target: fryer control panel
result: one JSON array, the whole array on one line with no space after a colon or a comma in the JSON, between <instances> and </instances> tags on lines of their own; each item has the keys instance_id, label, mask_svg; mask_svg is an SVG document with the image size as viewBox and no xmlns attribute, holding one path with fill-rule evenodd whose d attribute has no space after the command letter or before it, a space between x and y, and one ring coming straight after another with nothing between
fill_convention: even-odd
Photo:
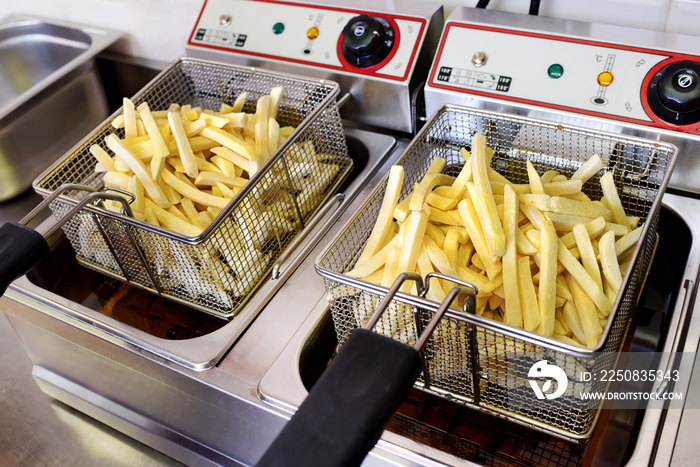
<instances>
[{"instance_id":1,"label":"fryer control panel","mask_svg":"<svg viewBox=\"0 0 700 467\"><path fill-rule=\"evenodd\" d=\"M375 12L346 8L267 0L206 0L187 45L237 54L245 54L269 60L275 60L325 68L348 73L400 81L408 80L426 30L427 19L388 12Z\"/></svg>"},{"instance_id":2,"label":"fryer control panel","mask_svg":"<svg viewBox=\"0 0 700 467\"><path fill-rule=\"evenodd\" d=\"M490 25L455 22L448 22L444 30L429 77L429 86L449 91L551 108L697 134L700 134L700 57L691 55L544 33L511 29Z\"/></svg>"}]
</instances>

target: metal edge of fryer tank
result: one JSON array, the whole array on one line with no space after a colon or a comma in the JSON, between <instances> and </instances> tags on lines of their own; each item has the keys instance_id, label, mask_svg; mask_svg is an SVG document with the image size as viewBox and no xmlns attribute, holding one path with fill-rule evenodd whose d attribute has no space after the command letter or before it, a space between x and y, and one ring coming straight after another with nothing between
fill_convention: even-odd
<instances>
[{"instance_id":1,"label":"metal edge of fryer tank","mask_svg":"<svg viewBox=\"0 0 700 467\"><path fill-rule=\"evenodd\" d=\"M6 298L33 308L38 308L60 320L67 322L90 333L95 333L116 345L133 350L157 361L167 361L197 371L203 371L214 366L244 332L305 258L297 254L309 246L303 244L289 256L297 257L290 262L281 278L277 280L266 280L255 295L235 318L221 329L199 338L182 341L171 341L155 337L45 290L35 285L25 276L20 278L9 287L6 293ZM344 191L345 200L336 213L343 211L356 196L361 196L360 192L371 177L379 168L395 144L395 138L360 130L347 130L346 134L356 137L370 149L370 159L364 169Z\"/></svg>"}]
</instances>

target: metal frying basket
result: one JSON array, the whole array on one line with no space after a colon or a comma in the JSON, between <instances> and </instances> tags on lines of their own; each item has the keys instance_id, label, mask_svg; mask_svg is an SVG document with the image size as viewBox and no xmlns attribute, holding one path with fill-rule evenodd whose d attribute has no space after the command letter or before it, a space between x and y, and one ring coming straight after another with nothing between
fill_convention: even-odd
<instances>
[{"instance_id":1,"label":"metal frying basket","mask_svg":"<svg viewBox=\"0 0 700 467\"><path fill-rule=\"evenodd\" d=\"M460 403L572 440L583 441L590 437L602 405L600 401L583 401L573 396L581 391L603 391L608 383L571 381L565 395L551 400L538 400L528 382L528 371L537 362L544 360L557 365L569 375L612 368L615 364L636 303L643 275L650 265L655 241L661 198L668 181L677 150L673 145L487 111L448 105L437 111L396 162L404 167L405 174L401 195L402 200L423 176L433 160L439 156L446 160L445 170L458 170L463 162L459 150L463 147L469 149L473 133L480 132L486 136L488 146L494 150L492 167L515 183L527 183L526 160L530 160L540 173L553 168L568 177L593 154L599 154L613 174L626 214L642 217L644 228L610 318L597 347L586 349L519 329L479 316L451 309L440 322L425 353L425 370L419 387ZM386 293L386 288L343 275L353 268L362 251L378 215L386 187L387 175L354 216L317 259L316 268L325 281L330 308L339 342L343 344L352 330L363 325L375 305ZM400 292L376 329L410 345L423 324L435 313L438 304L424 298ZM600 173L584 184L583 190L592 199L601 199Z\"/></svg>"},{"instance_id":2,"label":"metal frying basket","mask_svg":"<svg viewBox=\"0 0 700 467\"><path fill-rule=\"evenodd\" d=\"M194 237L186 237L153 225L91 205L80 211L63 229L81 263L109 275L219 316L232 317L239 311L267 275L275 261L326 199L336 192L352 168L336 101L340 89L335 82L310 79L226 64L183 58L173 63L131 99L136 106L145 100L153 111L167 109L173 102L217 110L222 103L232 104L241 93L248 92L244 111L253 113L258 98L269 93L272 87L282 86L284 90L277 117L280 126L296 126L295 130L201 235ZM88 148L95 143L101 144L106 136L113 132L122 139L124 130L115 130L110 123L120 109L72 150L35 180L34 189L45 197L65 183L81 184L100 190L104 187L102 175L94 172L95 161ZM73 191L59 197L51 206L55 217L60 218L84 196L83 192ZM283 228L278 219L285 219Z\"/></svg>"}]
</instances>

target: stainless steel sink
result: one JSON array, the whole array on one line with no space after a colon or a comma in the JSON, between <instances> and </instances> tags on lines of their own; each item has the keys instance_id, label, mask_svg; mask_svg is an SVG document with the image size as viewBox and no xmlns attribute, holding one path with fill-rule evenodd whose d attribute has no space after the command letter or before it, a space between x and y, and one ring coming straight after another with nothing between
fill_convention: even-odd
<instances>
[{"instance_id":1,"label":"stainless steel sink","mask_svg":"<svg viewBox=\"0 0 700 467\"><path fill-rule=\"evenodd\" d=\"M0 202L14 197L28 188L35 177L76 143L108 115L107 101L97 71L94 59L97 54L118 40L121 35L116 32L100 30L83 26L23 16L12 16L0 21Z\"/></svg>"}]
</instances>

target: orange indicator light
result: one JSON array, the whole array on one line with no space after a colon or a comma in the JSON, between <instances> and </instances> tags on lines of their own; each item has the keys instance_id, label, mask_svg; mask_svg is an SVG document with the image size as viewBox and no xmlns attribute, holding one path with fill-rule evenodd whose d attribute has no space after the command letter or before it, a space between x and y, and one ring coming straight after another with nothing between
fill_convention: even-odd
<instances>
[{"instance_id":1,"label":"orange indicator light","mask_svg":"<svg viewBox=\"0 0 700 467\"><path fill-rule=\"evenodd\" d=\"M598 84L605 87L609 86L613 81L614 77L612 73L608 71L603 71L598 75L597 80Z\"/></svg>"},{"instance_id":2,"label":"orange indicator light","mask_svg":"<svg viewBox=\"0 0 700 467\"><path fill-rule=\"evenodd\" d=\"M316 27L312 27L307 30L307 37L312 40L317 38L319 34L319 29Z\"/></svg>"}]
</instances>

